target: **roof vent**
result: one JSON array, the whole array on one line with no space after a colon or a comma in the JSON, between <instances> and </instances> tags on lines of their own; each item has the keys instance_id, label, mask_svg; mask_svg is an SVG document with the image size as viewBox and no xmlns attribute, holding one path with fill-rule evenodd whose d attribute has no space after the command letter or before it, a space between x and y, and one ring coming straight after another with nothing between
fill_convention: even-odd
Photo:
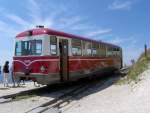
<instances>
[{"instance_id":1,"label":"roof vent","mask_svg":"<svg viewBox=\"0 0 150 113\"><path fill-rule=\"evenodd\" d=\"M44 28L44 26L42 25L37 25L36 28Z\"/></svg>"}]
</instances>

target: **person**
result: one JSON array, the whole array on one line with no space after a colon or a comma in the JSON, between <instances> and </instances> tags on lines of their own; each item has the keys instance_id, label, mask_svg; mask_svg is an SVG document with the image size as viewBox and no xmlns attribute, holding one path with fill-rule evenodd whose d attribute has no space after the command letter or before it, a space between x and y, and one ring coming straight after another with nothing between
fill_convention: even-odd
<instances>
[{"instance_id":1,"label":"person","mask_svg":"<svg viewBox=\"0 0 150 113\"><path fill-rule=\"evenodd\" d=\"M8 84L9 70L9 61L6 61L3 67L3 77L4 87L8 87L9 85Z\"/></svg>"}]
</instances>

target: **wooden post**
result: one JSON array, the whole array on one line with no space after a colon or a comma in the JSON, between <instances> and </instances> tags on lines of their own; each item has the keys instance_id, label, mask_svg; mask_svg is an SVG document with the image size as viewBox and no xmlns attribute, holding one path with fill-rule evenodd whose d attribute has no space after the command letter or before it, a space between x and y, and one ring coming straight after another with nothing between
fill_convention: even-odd
<instances>
[{"instance_id":1,"label":"wooden post","mask_svg":"<svg viewBox=\"0 0 150 113\"><path fill-rule=\"evenodd\" d=\"M147 59L147 45L145 43L145 56Z\"/></svg>"}]
</instances>

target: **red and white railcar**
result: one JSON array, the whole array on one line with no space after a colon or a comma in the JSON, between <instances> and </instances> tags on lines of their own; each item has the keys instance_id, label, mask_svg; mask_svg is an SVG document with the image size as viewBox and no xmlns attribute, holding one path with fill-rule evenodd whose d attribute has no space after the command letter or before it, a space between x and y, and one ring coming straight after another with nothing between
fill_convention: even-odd
<instances>
[{"instance_id":1,"label":"red and white railcar","mask_svg":"<svg viewBox=\"0 0 150 113\"><path fill-rule=\"evenodd\" d=\"M41 84L50 84L58 82L64 82L73 80L77 80L77 79L89 76L97 75L101 75L100 73L113 71L121 68L122 66L122 49L118 46L102 42L89 39L83 37L70 34L50 29L46 28L35 28L37 29L28 30L17 35L15 39L15 56L13 57L14 75L15 79L18 80L22 77L36 81Z\"/></svg>"}]
</instances>

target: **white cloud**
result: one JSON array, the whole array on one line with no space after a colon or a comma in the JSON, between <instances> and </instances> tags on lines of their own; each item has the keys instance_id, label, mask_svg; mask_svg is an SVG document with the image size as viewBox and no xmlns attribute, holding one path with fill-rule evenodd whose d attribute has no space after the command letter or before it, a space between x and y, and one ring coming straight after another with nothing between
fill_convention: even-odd
<instances>
[{"instance_id":1,"label":"white cloud","mask_svg":"<svg viewBox=\"0 0 150 113\"><path fill-rule=\"evenodd\" d=\"M125 38L115 37L113 38L105 40L111 43L120 45L124 43L131 42L129 43L135 44L136 42L135 38L133 37Z\"/></svg>"},{"instance_id":2,"label":"white cloud","mask_svg":"<svg viewBox=\"0 0 150 113\"><path fill-rule=\"evenodd\" d=\"M37 0L28 0L28 4L30 5L27 5L27 9L28 9L30 13L29 14L35 22L41 21L42 20L41 17L41 12L38 2L37 4Z\"/></svg>"},{"instance_id":3,"label":"white cloud","mask_svg":"<svg viewBox=\"0 0 150 113\"><path fill-rule=\"evenodd\" d=\"M17 33L17 30L13 27L10 25L9 25L5 22L1 20L0 21L0 33L1 31L0 35L1 37L5 36L8 37L13 35Z\"/></svg>"},{"instance_id":4,"label":"white cloud","mask_svg":"<svg viewBox=\"0 0 150 113\"><path fill-rule=\"evenodd\" d=\"M82 31L91 29L91 26L83 24L78 24L76 25L71 27L70 29L73 30Z\"/></svg>"},{"instance_id":5,"label":"white cloud","mask_svg":"<svg viewBox=\"0 0 150 113\"><path fill-rule=\"evenodd\" d=\"M133 4L133 1L129 0L128 1L126 0L125 1L121 0L114 0L114 2L110 5L107 7L111 10L130 10Z\"/></svg>"},{"instance_id":6,"label":"white cloud","mask_svg":"<svg viewBox=\"0 0 150 113\"><path fill-rule=\"evenodd\" d=\"M70 28L74 26L79 23L81 23L82 20L81 17L77 16L72 16L74 17L68 17L70 18L65 17L60 19L59 22L60 23L59 28L63 29L68 28Z\"/></svg>"},{"instance_id":7,"label":"white cloud","mask_svg":"<svg viewBox=\"0 0 150 113\"><path fill-rule=\"evenodd\" d=\"M99 35L99 36L104 34L108 34L113 30L111 29L98 29L100 30L95 30L87 32L85 35L89 37L94 37Z\"/></svg>"},{"instance_id":8,"label":"white cloud","mask_svg":"<svg viewBox=\"0 0 150 113\"><path fill-rule=\"evenodd\" d=\"M11 20L22 26L22 27L29 26L29 22L26 21L20 17L16 15L12 14L6 14L5 16Z\"/></svg>"}]
</instances>

